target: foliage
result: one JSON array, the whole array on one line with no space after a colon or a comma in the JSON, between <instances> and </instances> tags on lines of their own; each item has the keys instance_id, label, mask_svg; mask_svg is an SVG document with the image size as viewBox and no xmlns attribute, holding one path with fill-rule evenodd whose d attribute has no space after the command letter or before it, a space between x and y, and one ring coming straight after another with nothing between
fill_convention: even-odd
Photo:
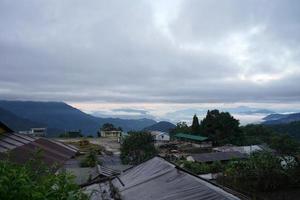
<instances>
[{"instance_id":1,"label":"foliage","mask_svg":"<svg viewBox=\"0 0 300 200\"><path fill-rule=\"evenodd\" d=\"M272 130L267 127L263 125L258 125L251 124L241 127L244 137L243 145L250 145L266 143L269 144L271 140L270 140L273 135L275 135L275 134Z\"/></svg>"},{"instance_id":2,"label":"foliage","mask_svg":"<svg viewBox=\"0 0 300 200\"><path fill-rule=\"evenodd\" d=\"M122 128L120 127L116 128L113 124L109 123L104 123L101 128L102 131L122 131Z\"/></svg>"},{"instance_id":3,"label":"foliage","mask_svg":"<svg viewBox=\"0 0 300 200\"><path fill-rule=\"evenodd\" d=\"M206 116L201 122L201 128L203 135L207 136L212 140L215 145L222 145L230 143L233 144L239 145L242 141L243 140L240 128L239 127L239 121L237 120L233 117L227 112L220 112L217 110L208 111Z\"/></svg>"},{"instance_id":4,"label":"foliage","mask_svg":"<svg viewBox=\"0 0 300 200\"><path fill-rule=\"evenodd\" d=\"M243 139L242 145L249 145L266 143L267 144L272 148L276 150L278 153L288 155L293 155L297 154L300 150L299 148L300 144L295 140L289 136L287 135L283 135L275 132L267 126L261 125L247 125L243 127L242 126L243 137L244 141Z\"/></svg>"},{"instance_id":5,"label":"foliage","mask_svg":"<svg viewBox=\"0 0 300 200\"><path fill-rule=\"evenodd\" d=\"M88 146L90 144L89 140L85 139L83 139L79 141L79 146L83 147L84 146Z\"/></svg>"},{"instance_id":6,"label":"foliage","mask_svg":"<svg viewBox=\"0 0 300 200\"><path fill-rule=\"evenodd\" d=\"M197 116L196 113L193 117L193 119L191 127L191 131L194 135L195 134L199 133L200 129L199 121Z\"/></svg>"},{"instance_id":7,"label":"foliage","mask_svg":"<svg viewBox=\"0 0 300 200\"><path fill-rule=\"evenodd\" d=\"M17 165L5 160L6 161L0 161L0 199L11 200L21 199L24 200L39 200L43 199L52 200L87 200L88 198L73 181L73 177L69 174L65 172L61 172L56 175L48 168L41 163L34 162L30 162L22 166L21 165Z\"/></svg>"},{"instance_id":8,"label":"foliage","mask_svg":"<svg viewBox=\"0 0 300 200\"><path fill-rule=\"evenodd\" d=\"M256 152L251 155L249 159L231 162L227 165L224 171L224 176L222 179L225 183L241 190L246 191L253 193L256 193L260 191L274 191L280 188L286 187L297 179L296 177L289 176L290 172L295 171L299 166L294 166L290 168L286 169L282 168L281 164L281 160L277 157L269 153L265 152Z\"/></svg>"},{"instance_id":9,"label":"foliage","mask_svg":"<svg viewBox=\"0 0 300 200\"><path fill-rule=\"evenodd\" d=\"M286 135L276 135L271 138L270 145L271 148L276 149L277 152L284 155L296 155L299 150L299 143L291 138L290 136Z\"/></svg>"},{"instance_id":10,"label":"foliage","mask_svg":"<svg viewBox=\"0 0 300 200\"><path fill-rule=\"evenodd\" d=\"M81 164L81 167L94 167L99 163L97 157L97 152L93 150L90 150L86 157L82 160L80 164Z\"/></svg>"},{"instance_id":11,"label":"foliage","mask_svg":"<svg viewBox=\"0 0 300 200\"><path fill-rule=\"evenodd\" d=\"M269 128L276 132L287 134L292 137L295 138L300 141L300 121L296 121L289 123L285 124L281 124L267 125Z\"/></svg>"},{"instance_id":12,"label":"foliage","mask_svg":"<svg viewBox=\"0 0 300 200\"><path fill-rule=\"evenodd\" d=\"M153 136L149 133L140 132L136 132L134 133L130 133L124 140L121 146L121 154L120 156L123 164L131 164L135 165L140 163L156 155L157 152L154 145L154 140Z\"/></svg>"},{"instance_id":13,"label":"foliage","mask_svg":"<svg viewBox=\"0 0 300 200\"><path fill-rule=\"evenodd\" d=\"M218 161L214 162L211 164L201 163L189 161L183 160L182 160L177 163L178 165L182 165L183 167L184 168L196 174L200 174L215 173L222 172L223 170L223 166L220 161L219 163Z\"/></svg>"},{"instance_id":14,"label":"foliage","mask_svg":"<svg viewBox=\"0 0 300 200\"><path fill-rule=\"evenodd\" d=\"M175 134L180 133L190 133L191 131L190 127L188 126L186 122L180 122L178 123L177 123L175 128L170 131L170 137L173 138Z\"/></svg>"}]
</instances>

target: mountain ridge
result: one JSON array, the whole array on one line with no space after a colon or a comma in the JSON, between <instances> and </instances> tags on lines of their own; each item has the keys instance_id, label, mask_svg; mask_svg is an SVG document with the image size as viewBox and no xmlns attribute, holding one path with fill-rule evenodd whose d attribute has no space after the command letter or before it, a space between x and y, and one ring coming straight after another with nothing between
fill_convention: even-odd
<instances>
[{"instance_id":1,"label":"mountain ridge","mask_svg":"<svg viewBox=\"0 0 300 200\"><path fill-rule=\"evenodd\" d=\"M156 131L169 132L171 128L172 129L176 127L174 124L173 124L167 121L161 121L157 123L152 125L145 128L143 129L146 131Z\"/></svg>"},{"instance_id":2,"label":"mountain ridge","mask_svg":"<svg viewBox=\"0 0 300 200\"><path fill-rule=\"evenodd\" d=\"M100 127L105 123L111 123L118 127L122 127L123 131L136 130L141 130L146 127L152 125L156 123L156 121L148 119L131 120L114 118L102 118L93 116L86 113L63 102L55 102L47 101L49 102L33 101L12 101L0 100L0 108L8 111L14 115L20 118L36 122L42 124L46 125L49 130L57 130L48 132L50 136L57 136L67 130L81 130L84 135L96 135Z\"/></svg>"},{"instance_id":3,"label":"mountain ridge","mask_svg":"<svg viewBox=\"0 0 300 200\"><path fill-rule=\"evenodd\" d=\"M266 121L264 121L263 124L285 124L297 121L300 121L300 113L292 113L290 114L272 114L267 116L262 119Z\"/></svg>"}]
</instances>

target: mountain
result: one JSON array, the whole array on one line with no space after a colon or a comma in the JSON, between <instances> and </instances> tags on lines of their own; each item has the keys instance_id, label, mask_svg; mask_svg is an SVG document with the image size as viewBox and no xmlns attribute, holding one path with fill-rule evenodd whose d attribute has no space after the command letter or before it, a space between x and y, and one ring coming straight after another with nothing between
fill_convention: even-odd
<instances>
[{"instance_id":1,"label":"mountain","mask_svg":"<svg viewBox=\"0 0 300 200\"><path fill-rule=\"evenodd\" d=\"M169 132L171 128L172 129L176 127L174 124L173 124L169 122L165 121L160 121L162 122L159 122L150 126L149 126L145 128L144 129L144 130L149 131L156 131Z\"/></svg>"},{"instance_id":2,"label":"mountain","mask_svg":"<svg viewBox=\"0 0 300 200\"><path fill-rule=\"evenodd\" d=\"M122 127L123 131L136 130L141 130L146 127L152 125L156 123L156 121L148 119L143 119L133 120L113 118L105 118L95 117L91 115L85 113L65 103L61 102L45 102L23 101L0 101L0 108L4 109L21 118L42 124L48 128L48 134L51 136L56 136L65 131L66 130L81 130L84 135L95 135L100 127L105 123L111 123L118 127Z\"/></svg>"},{"instance_id":3,"label":"mountain","mask_svg":"<svg viewBox=\"0 0 300 200\"><path fill-rule=\"evenodd\" d=\"M2 122L13 130L16 131L29 130L30 128L37 127L41 127L46 126L43 124L31 121L30 120L19 117L8 111L4 109L0 108L0 121Z\"/></svg>"},{"instance_id":4,"label":"mountain","mask_svg":"<svg viewBox=\"0 0 300 200\"><path fill-rule=\"evenodd\" d=\"M283 118L287 116L284 114L269 114L271 115L267 115L267 116L263 118L263 120L268 121L278 120Z\"/></svg>"},{"instance_id":5,"label":"mountain","mask_svg":"<svg viewBox=\"0 0 300 200\"><path fill-rule=\"evenodd\" d=\"M246 106L238 106L240 107L232 108L225 109L227 112L239 114L251 115L256 114L271 114L275 113L274 111L266 109L254 108Z\"/></svg>"},{"instance_id":6,"label":"mountain","mask_svg":"<svg viewBox=\"0 0 300 200\"><path fill-rule=\"evenodd\" d=\"M300 113L294 113L290 114L273 114L269 115L262 119L264 120L263 124L285 124L296 121L300 121Z\"/></svg>"}]
</instances>

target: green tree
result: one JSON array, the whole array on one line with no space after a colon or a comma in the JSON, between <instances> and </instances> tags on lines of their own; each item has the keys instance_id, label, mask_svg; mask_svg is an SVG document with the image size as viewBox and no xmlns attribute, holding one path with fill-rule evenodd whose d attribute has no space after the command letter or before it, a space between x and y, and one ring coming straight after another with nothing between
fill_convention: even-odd
<instances>
[{"instance_id":1,"label":"green tree","mask_svg":"<svg viewBox=\"0 0 300 200\"><path fill-rule=\"evenodd\" d=\"M97 152L94 150L90 150L86 157L84 158L80 164L81 164L81 167L95 167L98 163Z\"/></svg>"},{"instance_id":2,"label":"green tree","mask_svg":"<svg viewBox=\"0 0 300 200\"><path fill-rule=\"evenodd\" d=\"M109 123L104 123L102 126L101 130L104 131L112 131L116 130L116 129L113 124Z\"/></svg>"},{"instance_id":3,"label":"green tree","mask_svg":"<svg viewBox=\"0 0 300 200\"><path fill-rule=\"evenodd\" d=\"M170 137L173 138L175 134L180 133L190 133L190 128L187 124L186 122L178 122L176 125L176 127L170 131Z\"/></svg>"},{"instance_id":4,"label":"green tree","mask_svg":"<svg viewBox=\"0 0 300 200\"><path fill-rule=\"evenodd\" d=\"M250 124L242 127L241 128L244 136L244 140L243 145L249 145L266 143L269 144L271 140L271 139L275 134L276 133L269 128L263 125L260 125Z\"/></svg>"},{"instance_id":5,"label":"green tree","mask_svg":"<svg viewBox=\"0 0 300 200\"><path fill-rule=\"evenodd\" d=\"M274 149L279 153L283 155L296 155L299 151L299 143L290 137L291 136L285 135L276 135L272 137L270 143L270 147Z\"/></svg>"},{"instance_id":6,"label":"green tree","mask_svg":"<svg viewBox=\"0 0 300 200\"><path fill-rule=\"evenodd\" d=\"M226 175L224 180L228 184L245 191L250 191L253 193L260 191L273 191L281 187L286 186L289 182L287 174L284 170L281 165L281 160L277 157L269 153L265 152L258 152L252 154L249 159L245 160L230 162L226 167L224 174Z\"/></svg>"},{"instance_id":7,"label":"green tree","mask_svg":"<svg viewBox=\"0 0 300 200\"><path fill-rule=\"evenodd\" d=\"M221 145L229 143L234 144L238 144L242 143L243 138L242 137L241 131L239 125L239 121L237 120L233 117L227 112L219 112L219 110L215 110L209 111L209 109L206 116L201 122L201 126L202 134L209 137L213 142L216 145Z\"/></svg>"},{"instance_id":8,"label":"green tree","mask_svg":"<svg viewBox=\"0 0 300 200\"><path fill-rule=\"evenodd\" d=\"M80 189L78 185L74 183L74 177L64 171L54 174L52 170L44 165L43 163L35 161L26 163L25 165L18 165L10 162L6 160L0 162L0 199L11 200L21 199L24 200L39 200L43 199L52 200L87 200L88 198Z\"/></svg>"},{"instance_id":9,"label":"green tree","mask_svg":"<svg viewBox=\"0 0 300 200\"><path fill-rule=\"evenodd\" d=\"M199 133L200 129L199 121L197 116L196 113L193 117L193 119L191 129L192 133L195 134Z\"/></svg>"},{"instance_id":10,"label":"green tree","mask_svg":"<svg viewBox=\"0 0 300 200\"><path fill-rule=\"evenodd\" d=\"M154 145L154 140L153 136L149 133L139 132L136 132L129 134L129 136L125 138L121 146L121 154L120 156L123 164L131 164L135 165L140 163L156 155L158 153L157 152Z\"/></svg>"}]
</instances>

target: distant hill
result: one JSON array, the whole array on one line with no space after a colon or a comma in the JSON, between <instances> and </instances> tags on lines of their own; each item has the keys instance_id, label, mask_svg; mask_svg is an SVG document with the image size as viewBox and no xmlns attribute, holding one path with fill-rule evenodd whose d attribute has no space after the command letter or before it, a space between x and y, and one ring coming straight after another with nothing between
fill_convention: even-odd
<instances>
[{"instance_id":1,"label":"distant hill","mask_svg":"<svg viewBox=\"0 0 300 200\"><path fill-rule=\"evenodd\" d=\"M264 120L263 124L285 124L296 121L300 121L300 113L294 113L290 114L273 114L269 115L262 119Z\"/></svg>"},{"instance_id":2,"label":"distant hill","mask_svg":"<svg viewBox=\"0 0 300 200\"><path fill-rule=\"evenodd\" d=\"M2 122L10 128L15 131L29 130L30 128L37 127L41 127L46 126L43 124L31 121L30 120L19 117L8 111L4 109L0 108L0 121Z\"/></svg>"},{"instance_id":3,"label":"distant hill","mask_svg":"<svg viewBox=\"0 0 300 200\"><path fill-rule=\"evenodd\" d=\"M81 130L84 135L95 135L100 127L105 123L111 123L118 127L122 127L123 131L136 130L141 130L146 127L152 125L156 123L156 121L148 119L141 119L135 120L112 118L103 118L95 117L91 115L85 113L65 103L61 102L45 102L23 101L0 101L0 108L8 111L19 118L25 119L30 121L35 122L47 127L49 131L48 132L50 136L57 136L62 132L66 130Z\"/></svg>"},{"instance_id":4,"label":"distant hill","mask_svg":"<svg viewBox=\"0 0 300 200\"><path fill-rule=\"evenodd\" d=\"M169 132L171 128L172 130L173 128L177 127L173 124L169 122L165 121L160 121L162 122L159 122L145 128L144 129L144 130L149 131L156 131Z\"/></svg>"}]
</instances>

